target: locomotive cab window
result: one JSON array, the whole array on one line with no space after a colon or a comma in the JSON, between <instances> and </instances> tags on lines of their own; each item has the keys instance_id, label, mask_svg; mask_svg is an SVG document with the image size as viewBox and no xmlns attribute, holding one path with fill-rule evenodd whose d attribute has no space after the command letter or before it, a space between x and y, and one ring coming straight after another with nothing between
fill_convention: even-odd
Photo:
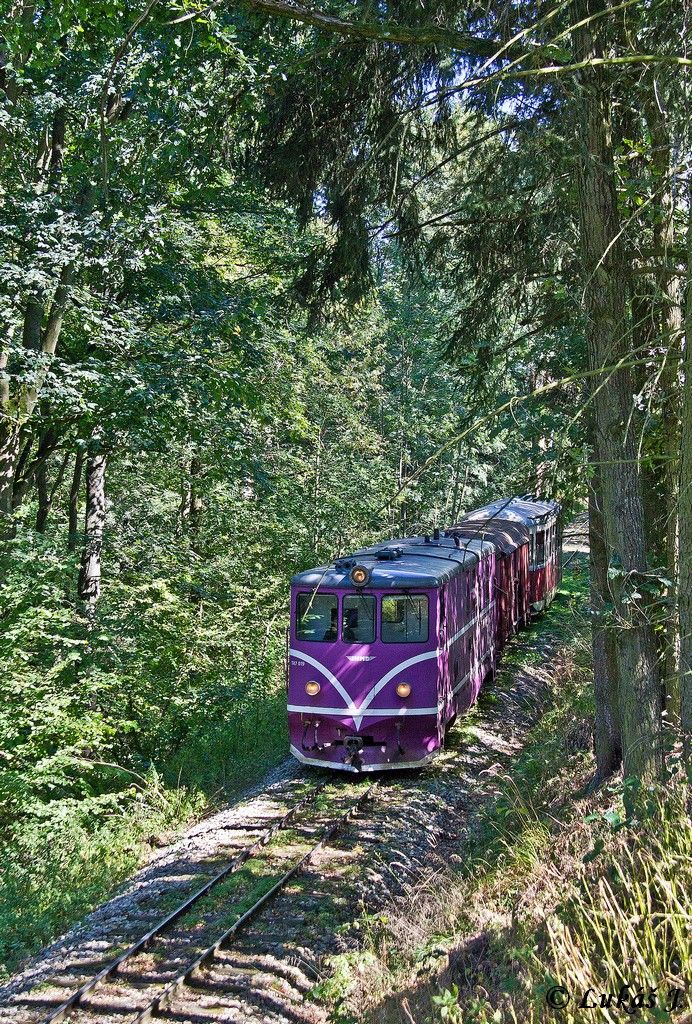
<instances>
[{"instance_id":1,"label":"locomotive cab window","mask_svg":"<svg viewBox=\"0 0 692 1024\"><path fill-rule=\"evenodd\" d=\"M297 639L303 641L323 641L332 642L336 640L338 635L338 603L336 595L326 594L300 593L297 598L297 611L296 634Z\"/></svg>"},{"instance_id":2,"label":"locomotive cab window","mask_svg":"<svg viewBox=\"0 0 692 1024\"><path fill-rule=\"evenodd\" d=\"M372 643L375 639L375 597L359 595L343 597L343 614L342 639L347 642L358 643Z\"/></svg>"},{"instance_id":3,"label":"locomotive cab window","mask_svg":"<svg viewBox=\"0 0 692 1024\"><path fill-rule=\"evenodd\" d=\"M428 637L428 597L423 595L403 595L401 596L386 596L382 597L381 616L381 640L386 643L408 643L425 642Z\"/></svg>"}]
</instances>

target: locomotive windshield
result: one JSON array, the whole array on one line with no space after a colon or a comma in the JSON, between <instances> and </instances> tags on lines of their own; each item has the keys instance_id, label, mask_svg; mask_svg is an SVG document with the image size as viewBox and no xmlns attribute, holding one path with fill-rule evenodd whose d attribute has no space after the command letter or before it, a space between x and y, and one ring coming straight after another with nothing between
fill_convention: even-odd
<instances>
[{"instance_id":1,"label":"locomotive windshield","mask_svg":"<svg viewBox=\"0 0 692 1024\"><path fill-rule=\"evenodd\" d=\"M296 635L298 640L305 641L336 641L338 632L338 604L336 595L328 594L300 593L297 597L297 612Z\"/></svg>"},{"instance_id":2,"label":"locomotive windshield","mask_svg":"<svg viewBox=\"0 0 692 1024\"><path fill-rule=\"evenodd\" d=\"M411 643L428 641L428 597L423 595L402 595L400 596L383 596L382 600L381 623L381 640L386 643Z\"/></svg>"},{"instance_id":3,"label":"locomotive windshield","mask_svg":"<svg viewBox=\"0 0 692 1024\"><path fill-rule=\"evenodd\" d=\"M375 597L359 595L357 596L345 596L343 602L343 616L342 639L347 642L364 643L372 643L375 639Z\"/></svg>"}]
</instances>

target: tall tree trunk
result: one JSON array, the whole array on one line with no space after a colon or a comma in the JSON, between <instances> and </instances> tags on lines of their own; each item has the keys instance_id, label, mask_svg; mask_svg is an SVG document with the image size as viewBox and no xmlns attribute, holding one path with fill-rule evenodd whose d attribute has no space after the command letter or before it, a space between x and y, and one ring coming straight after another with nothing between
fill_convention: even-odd
<instances>
[{"instance_id":1,"label":"tall tree trunk","mask_svg":"<svg viewBox=\"0 0 692 1024\"><path fill-rule=\"evenodd\" d=\"M47 522L53 503L55 495L62 482L70 456L68 451L64 456L57 471L52 487L49 486L48 475L48 463L45 459L39 464L36 470L36 485L38 496L38 504L35 527L37 532L45 532Z\"/></svg>"},{"instance_id":2,"label":"tall tree trunk","mask_svg":"<svg viewBox=\"0 0 692 1024\"><path fill-rule=\"evenodd\" d=\"M68 536L67 545L68 551L72 551L76 550L78 535L79 496L81 488L81 483L84 459L84 455L83 451L80 447L76 452L72 480L69 494L68 513Z\"/></svg>"},{"instance_id":3,"label":"tall tree trunk","mask_svg":"<svg viewBox=\"0 0 692 1024\"><path fill-rule=\"evenodd\" d=\"M675 239L674 226L674 206L671 150L668 128L658 95L652 95L646 106L646 118L652 141L652 163L656 176L655 185L660 188L658 215L653 227L654 258L658 263L655 298L652 318L657 330L656 344L666 350L665 363L661 374L663 446L664 465L662 475L665 494L665 548L667 573L676 591L679 566L678 506L679 492L680 420L680 347L682 327L682 311L679 279L674 267L672 251ZM663 676L666 698L666 709L673 720L678 720L680 712L679 673L679 625L677 619L677 603L673 602L668 621L665 640Z\"/></svg>"},{"instance_id":4,"label":"tall tree trunk","mask_svg":"<svg viewBox=\"0 0 692 1024\"><path fill-rule=\"evenodd\" d=\"M16 464L13 487L12 506L13 510L17 510L21 505L24 499L34 485L39 471L48 461L57 447L60 438L54 428L48 427L39 437L35 454L30 459L29 457L33 450L35 439L29 431L25 430L28 435Z\"/></svg>"},{"instance_id":5,"label":"tall tree trunk","mask_svg":"<svg viewBox=\"0 0 692 1024\"><path fill-rule=\"evenodd\" d=\"M79 595L86 603L87 617L93 621L96 603L99 598L101 590L102 562L102 551L105 516L105 487L106 457L105 453L97 453L90 456L87 462L86 485L85 538L78 584Z\"/></svg>"},{"instance_id":6,"label":"tall tree trunk","mask_svg":"<svg viewBox=\"0 0 692 1024\"><path fill-rule=\"evenodd\" d=\"M615 633L617 654L624 769L626 775L644 781L658 776L662 766L661 703L653 629L646 608L631 600L632 585L647 568L643 504L635 438L630 423L633 390L630 370L622 367L594 380L595 460L603 466L604 517L607 563L617 571L612 581L616 617L621 625ZM626 359L630 350L626 296L626 276L617 203L611 132L611 98L602 66L587 68L582 81L582 102L578 126L579 163L578 184L581 247L589 370L598 371ZM578 61L603 58L604 49L588 24L574 31ZM579 0L575 5L575 22L600 14L607 6L600 0ZM596 20L594 32L601 32L605 19Z\"/></svg>"},{"instance_id":7,"label":"tall tree trunk","mask_svg":"<svg viewBox=\"0 0 692 1024\"><path fill-rule=\"evenodd\" d=\"M45 329L43 329L44 307L37 296L29 296L25 310L22 337L23 345L26 350L39 353L42 361L37 367L36 375L31 385L17 388L17 394L12 395L8 383L4 382L0 390L0 519L4 513L9 516L17 504L14 500L14 493L22 430L30 420L35 409L50 362L56 350L69 297L69 292L73 271L71 266L64 266L61 272L59 283L52 298ZM7 365L7 356L5 352L0 371Z\"/></svg>"},{"instance_id":8,"label":"tall tree trunk","mask_svg":"<svg viewBox=\"0 0 692 1024\"><path fill-rule=\"evenodd\" d=\"M620 719L617 654L612 624L597 620L592 623L592 641L595 705L594 740L596 763L596 776L594 782L600 784L618 769L622 761L622 741ZM590 594L591 606L597 617L604 614L609 600L608 574L608 559L603 520L603 503L600 470L597 466L589 487L589 538Z\"/></svg>"},{"instance_id":9,"label":"tall tree trunk","mask_svg":"<svg viewBox=\"0 0 692 1024\"><path fill-rule=\"evenodd\" d=\"M199 455L194 455L190 461L190 508L189 521L190 543L191 548L196 554L200 554L200 539L204 502L200 492L200 485L202 473L202 463Z\"/></svg>"},{"instance_id":10,"label":"tall tree trunk","mask_svg":"<svg viewBox=\"0 0 692 1024\"><path fill-rule=\"evenodd\" d=\"M37 532L45 532L50 506L50 495L48 483L47 469L47 465L44 461L37 469L35 478L38 503L35 526Z\"/></svg>"},{"instance_id":11,"label":"tall tree trunk","mask_svg":"<svg viewBox=\"0 0 692 1024\"><path fill-rule=\"evenodd\" d=\"M688 226L687 243L688 259L685 313L685 344L684 348L681 423L681 454L679 500L679 547L680 557L679 568L678 599L680 642L679 668L681 705L681 726L688 771L692 776L692 205L688 209ZM692 184L690 180L688 198L688 203L692 204Z\"/></svg>"},{"instance_id":12,"label":"tall tree trunk","mask_svg":"<svg viewBox=\"0 0 692 1024\"><path fill-rule=\"evenodd\" d=\"M15 472L20 446L20 433L17 425L11 421L4 425L0 425L0 519L11 516L13 503L13 492Z\"/></svg>"}]
</instances>

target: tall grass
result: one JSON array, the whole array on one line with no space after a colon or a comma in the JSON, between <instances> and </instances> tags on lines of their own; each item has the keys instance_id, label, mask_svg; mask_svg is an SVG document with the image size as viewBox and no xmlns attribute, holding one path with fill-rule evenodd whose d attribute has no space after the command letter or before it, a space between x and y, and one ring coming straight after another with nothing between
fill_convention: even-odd
<instances>
[{"instance_id":1,"label":"tall grass","mask_svg":"<svg viewBox=\"0 0 692 1024\"><path fill-rule=\"evenodd\" d=\"M622 829L601 854L597 872L586 871L578 878L574 893L566 902L564 908L547 919L546 926L554 977L571 993L619 993L623 986L630 986L632 998L639 991L659 990L659 1001L675 989L686 989L692 966L692 914L689 907L692 890L692 830L685 806L686 787L681 783L668 794L659 794L648 821ZM568 1006L563 1018L571 1024L583 1018L584 1010ZM622 1010L605 1007L600 1012L604 1021L614 1022L622 1017ZM685 999L679 1007L681 1014L689 1004ZM589 1005L597 1000L589 997Z\"/></svg>"},{"instance_id":2,"label":"tall grass","mask_svg":"<svg viewBox=\"0 0 692 1024\"><path fill-rule=\"evenodd\" d=\"M689 793L682 779L670 780L665 790L648 793L645 811L639 820L625 820L622 780L590 796L583 789L592 772L590 652L577 616L571 615L575 635L555 667L550 705L502 782L501 793L485 808L459 852L407 886L403 896L361 926L359 949L335 959L332 981L322 986L338 1019L376 1024L543 1024L551 1020L574 1024L596 1019L611 1024L632 1017L647 1024L688 1019L689 1001L683 997L672 1014L659 1006L639 1008L634 1001L641 990L647 1003L652 989L666 1006L675 989L684 989L692 973L690 894L692 890L692 825L688 810ZM562 986L570 998L564 1009L552 1010L545 1001L549 989ZM632 987L620 1008L614 1005L625 984ZM614 993L611 1006L599 1007L601 993ZM578 1005L586 995L588 1009Z\"/></svg>"}]
</instances>

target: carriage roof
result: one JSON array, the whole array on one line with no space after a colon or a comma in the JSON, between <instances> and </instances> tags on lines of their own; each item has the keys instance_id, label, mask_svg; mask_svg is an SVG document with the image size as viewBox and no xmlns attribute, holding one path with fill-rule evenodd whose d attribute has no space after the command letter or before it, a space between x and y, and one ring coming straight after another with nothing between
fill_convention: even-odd
<instances>
[{"instance_id":1,"label":"carriage roof","mask_svg":"<svg viewBox=\"0 0 692 1024\"><path fill-rule=\"evenodd\" d=\"M438 539L426 539L424 536L391 540L359 550L328 565L308 570L293 577L292 584L298 586L346 589L354 591L391 588L438 587L453 577L468 570L495 549L492 543L478 539L470 539L457 548L453 537L442 536ZM355 564L366 566L372 575L366 587L358 588L351 582L349 574Z\"/></svg>"},{"instance_id":2,"label":"carriage roof","mask_svg":"<svg viewBox=\"0 0 692 1024\"><path fill-rule=\"evenodd\" d=\"M461 522L447 529L448 535L455 536L462 538L489 540L504 554L510 554L523 545L528 544L530 536L528 527L523 523L486 517Z\"/></svg>"},{"instance_id":3,"label":"carriage roof","mask_svg":"<svg viewBox=\"0 0 692 1024\"><path fill-rule=\"evenodd\" d=\"M495 520L503 520L523 524L531 528L541 525L551 518L556 518L560 510L560 505L553 501L545 501L528 496L500 499L473 511L463 517L462 523Z\"/></svg>"}]
</instances>

